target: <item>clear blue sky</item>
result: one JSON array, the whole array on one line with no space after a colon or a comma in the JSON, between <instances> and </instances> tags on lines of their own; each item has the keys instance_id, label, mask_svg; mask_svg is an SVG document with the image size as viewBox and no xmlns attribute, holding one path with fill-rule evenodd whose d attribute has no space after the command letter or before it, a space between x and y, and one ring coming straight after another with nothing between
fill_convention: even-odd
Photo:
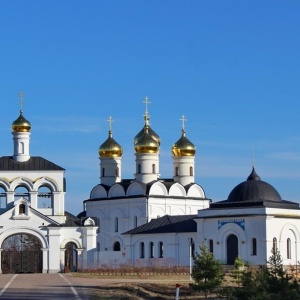
<instances>
[{"instance_id":1,"label":"clear blue sky","mask_svg":"<svg viewBox=\"0 0 300 300\"><path fill-rule=\"evenodd\" d=\"M160 174L162 178L173 177L171 148L180 136L181 126L180 118L183 113L187 117L186 128L187 137L197 146L196 163L197 181L214 201L226 199L232 188L248 177L252 166L252 149L254 148L256 169L261 178L273 185L285 200L300 201L300 110L299 106L300 90L300 1L233 1L229 0L211 1L179 1L173 0L129 1L76 1L33 1L0 1L0 156L13 155L11 124L18 116L20 108L18 94L21 90L25 93L24 104L24 115L32 124L30 151L31 155L43 157L65 168L67 182L66 209L73 213L79 213L82 209L82 200L87 199L91 190L99 181L98 147L107 138L108 124L106 120L110 115L114 118L113 135L123 148L122 178L133 178L135 168L133 138L142 127L145 107L142 101L146 95L150 100L149 110L152 128L161 136Z\"/></svg>"}]
</instances>

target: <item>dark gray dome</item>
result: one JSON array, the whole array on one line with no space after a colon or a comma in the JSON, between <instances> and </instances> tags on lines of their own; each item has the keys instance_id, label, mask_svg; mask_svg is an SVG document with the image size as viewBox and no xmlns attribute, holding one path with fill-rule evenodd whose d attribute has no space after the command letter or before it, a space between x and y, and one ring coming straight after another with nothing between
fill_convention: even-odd
<instances>
[{"instance_id":1,"label":"dark gray dome","mask_svg":"<svg viewBox=\"0 0 300 300\"><path fill-rule=\"evenodd\" d=\"M255 202L259 200L263 200L275 202L281 202L282 198L278 192L273 186L266 182L262 181L255 171L254 166L252 171L247 180L239 184L232 190L227 199L227 202Z\"/></svg>"}]
</instances>

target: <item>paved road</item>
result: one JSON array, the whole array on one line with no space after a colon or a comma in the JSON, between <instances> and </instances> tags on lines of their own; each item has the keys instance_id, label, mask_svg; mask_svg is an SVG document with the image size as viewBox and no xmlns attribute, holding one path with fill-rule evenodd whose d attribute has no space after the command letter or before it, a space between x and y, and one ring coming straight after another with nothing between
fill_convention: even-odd
<instances>
[{"instance_id":1,"label":"paved road","mask_svg":"<svg viewBox=\"0 0 300 300\"><path fill-rule=\"evenodd\" d=\"M46 300L74 299L79 300L84 299L88 299L87 295L88 291L85 284L78 282L75 288L70 281L70 277L65 274L8 274L6 275L0 275L0 299L48 299Z\"/></svg>"}]
</instances>

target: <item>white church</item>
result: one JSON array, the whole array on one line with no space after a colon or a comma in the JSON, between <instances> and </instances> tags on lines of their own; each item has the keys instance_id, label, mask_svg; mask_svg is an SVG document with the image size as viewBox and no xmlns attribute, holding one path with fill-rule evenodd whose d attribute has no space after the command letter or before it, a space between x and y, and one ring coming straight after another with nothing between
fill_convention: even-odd
<instances>
[{"instance_id":1,"label":"white church","mask_svg":"<svg viewBox=\"0 0 300 300\"><path fill-rule=\"evenodd\" d=\"M183 116L181 135L170 149L173 157L173 178L161 178L159 168L160 138L150 126L150 117L148 111L148 98L145 98L146 107L143 127L132 140L134 145L136 170L133 178L127 179L122 178L122 147L114 140L110 121L108 136L99 147L100 169L100 182L91 190L89 199L84 200L84 211L74 216L64 210L66 188L63 168L41 157L30 157L30 137L31 123L24 117L22 107L19 116L12 124L13 144L13 156L0 156L0 243L1 273L47 273L75 271L80 268L127 264L134 266L189 266L191 257L201 244L205 243L215 257L225 264L232 264L237 256L254 265L265 264L273 248L279 250L286 265L296 264L300 256L299 242L300 214L299 204L284 200L273 186L261 180L254 168L247 179L233 188L226 200L218 202L214 202L206 196L203 188L195 182L195 162L196 146L186 137L185 120Z\"/></svg>"}]
</instances>

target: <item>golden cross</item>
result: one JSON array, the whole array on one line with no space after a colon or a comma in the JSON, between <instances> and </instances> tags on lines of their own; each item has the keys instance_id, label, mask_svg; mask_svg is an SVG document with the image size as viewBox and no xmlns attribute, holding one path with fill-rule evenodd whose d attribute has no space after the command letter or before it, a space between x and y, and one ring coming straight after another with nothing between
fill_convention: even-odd
<instances>
[{"instance_id":1,"label":"golden cross","mask_svg":"<svg viewBox=\"0 0 300 300\"><path fill-rule=\"evenodd\" d=\"M109 122L109 130L112 131L112 122L114 122L114 121L110 115L107 121Z\"/></svg>"},{"instance_id":2,"label":"golden cross","mask_svg":"<svg viewBox=\"0 0 300 300\"><path fill-rule=\"evenodd\" d=\"M149 101L148 102L149 98L146 96L143 102L146 104L146 108L145 113L147 117L148 113L148 104L152 103Z\"/></svg>"},{"instance_id":3,"label":"golden cross","mask_svg":"<svg viewBox=\"0 0 300 300\"><path fill-rule=\"evenodd\" d=\"M20 109L22 112L23 106L23 99L25 95L22 91L19 92L20 102Z\"/></svg>"},{"instance_id":4,"label":"golden cross","mask_svg":"<svg viewBox=\"0 0 300 300\"><path fill-rule=\"evenodd\" d=\"M186 120L187 122L187 120L183 114L180 120L181 122L182 120L182 127L183 131L185 128L185 124L184 124Z\"/></svg>"}]
</instances>

